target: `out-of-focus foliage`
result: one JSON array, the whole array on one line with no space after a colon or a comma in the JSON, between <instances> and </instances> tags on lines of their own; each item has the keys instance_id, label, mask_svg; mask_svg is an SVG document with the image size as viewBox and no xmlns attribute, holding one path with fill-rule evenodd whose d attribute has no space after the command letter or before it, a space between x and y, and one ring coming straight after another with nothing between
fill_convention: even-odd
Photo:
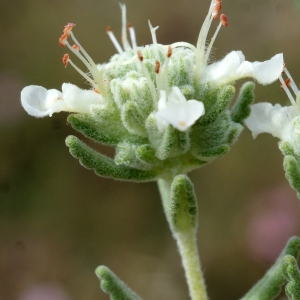
<instances>
[{"instance_id":1,"label":"out-of-focus foliage","mask_svg":"<svg viewBox=\"0 0 300 300\"><path fill-rule=\"evenodd\" d=\"M293 1L296 5L298 8L299 10L300 8L300 1L298 0L293 0Z\"/></svg>"}]
</instances>

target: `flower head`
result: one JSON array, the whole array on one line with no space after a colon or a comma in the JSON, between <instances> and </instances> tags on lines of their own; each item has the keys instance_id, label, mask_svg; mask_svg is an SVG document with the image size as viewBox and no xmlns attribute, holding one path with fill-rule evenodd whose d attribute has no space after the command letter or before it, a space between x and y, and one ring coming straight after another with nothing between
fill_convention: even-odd
<instances>
[{"instance_id":1,"label":"flower head","mask_svg":"<svg viewBox=\"0 0 300 300\"><path fill-rule=\"evenodd\" d=\"M181 42L166 46L157 43L156 34L158 27L154 27L149 23L153 44L145 47L137 47L135 32L131 24L127 24L125 5L121 4L122 18L122 46L116 39L111 28L107 26L107 33L118 53L107 64L97 65L84 49L75 37L73 31L75 24L70 22L63 28L63 33L59 39L59 44L63 47L67 47L74 55L78 57L88 70L86 75L70 58L68 53L63 56L63 62L65 66L72 65L86 80L91 86L94 91L101 93L103 101L118 101L109 97L114 81L122 76L118 70L135 71L136 75L146 80L146 85L151 95L152 108L160 116L165 115L158 108L158 103L162 97L169 99L176 95L172 91L185 89L188 84L195 91L195 86L210 83L218 85L225 85L245 77L251 77L263 84L271 83L279 77L283 61L282 54L276 55L268 61L251 63L247 61L241 51L232 51L221 60L215 63L209 64L211 50L220 28L229 26L226 15L220 13L222 6L222 0L211 0L209 11L201 29L196 47L190 44ZM100 97L91 92L86 93L81 104L79 99L74 100L71 106L67 102L72 101L67 98L61 99L61 93L56 90L57 98L63 102L52 101L55 97L52 90L41 92L42 88L33 87L24 89L21 95L21 101L23 106L28 113L39 117L63 110L74 112L90 113L86 105L97 103ZM213 21L220 18L219 24L208 46L206 46L208 33ZM185 129L189 128L195 121L183 122L188 125ZM188 102L185 108L192 107L192 102ZM202 110L198 104L200 109L197 115L202 116ZM193 95L185 95L181 92L183 97L188 96L193 97ZM53 107L49 106L49 102L55 105ZM177 123L171 122L175 128ZM202 100L194 98L198 102ZM130 38L129 42L127 32Z\"/></svg>"},{"instance_id":2,"label":"flower head","mask_svg":"<svg viewBox=\"0 0 300 300\"><path fill-rule=\"evenodd\" d=\"M188 171L226 153L237 138L242 129L241 121L247 116L242 112L237 119L233 118L228 108L235 92L234 84L239 78L250 77L262 84L269 84L280 76L283 64L282 53L264 62L248 62L241 51L232 51L219 61L210 64L211 51L220 29L228 26L228 20L225 14L221 14L222 0L212 0L207 15L201 28L196 46L185 42L179 42L168 45L159 44L155 33L159 26L154 26L148 21L153 44L141 47L137 44L134 27L127 23L125 5L121 4L122 23L121 44L116 38L111 27L107 27L106 31L117 52L106 64L96 64L74 35L75 23L67 23L59 40L60 46L68 49L62 60L64 67L71 66L86 80L90 88L83 90L71 84L63 84L62 92L35 86L25 87L21 94L21 102L24 108L29 114L37 117L50 116L55 112L66 111L79 113L71 116L67 119L74 128L98 142L116 146L115 163L134 169L147 170L171 168L173 173ZM209 42L208 37L209 31L214 21L219 23ZM78 66L73 57L79 59L87 74ZM160 166L167 160L166 165Z\"/></svg>"}]
</instances>

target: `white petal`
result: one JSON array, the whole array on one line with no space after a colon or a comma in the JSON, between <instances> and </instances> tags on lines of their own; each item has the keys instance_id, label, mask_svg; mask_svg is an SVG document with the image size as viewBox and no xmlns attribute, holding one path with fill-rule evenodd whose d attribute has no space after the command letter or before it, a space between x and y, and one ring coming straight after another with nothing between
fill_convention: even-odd
<instances>
[{"instance_id":1,"label":"white petal","mask_svg":"<svg viewBox=\"0 0 300 300\"><path fill-rule=\"evenodd\" d=\"M31 85L24 88L21 92L21 104L28 114L37 117L43 117L49 115L51 116L54 112L59 112L65 110L66 106L62 100L62 94L60 91L52 89L50 90L45 89L44 87Z\"/></svg>"},{"instance_id":2,"label":"white petal","mask_svg":"<svg viewBox=\"0 0 300 300\"><path fill-rule=\"evenodd\" d=\"M273 82L278 79L282 72L284 64L283 57L282 53L274 56L269 60L262 62L255 62L251 63L247 61L243 62L238 69L236 73L237 77L241 78L248 77L252 77L262 84L269 84Z\"/></svg>"},{"instance_id":3,"label":"white petal","mask_svg":"<svg viewBox=\"0 0 300 300\"><path fill-rule=\"evenodd\" d=\"M180 90L179 87L175 86L173 86L169 95L168 96L168 105L174 104L185 103L186 103L187 100L186 99Z\"/></svg>"},{"instance_id":4,"label":"white petal","mask_svg":"<svg viewBox=\"0 0 300 300\"><path fill-rule=\"evenodd\" d=\"M158 110L162 110L166 108L167 107L166 98L166 93L163 89L161 92L160 90L160 98L158 102Z\"/></svg>"},{"instance_id":5,"label":"white petal","mask_svg":"<svg viewBox=\"0 0 300 300\"><path fill-rule=\"evenodd\" d=\"M197 119L205 113L204 107L203 103L196 100L190 100L185 103L176 104L168 106L167 108L157 112L156 117L170 124L174 127L181 131L185 131L195 123Z\"/></svg>"},{"instance_id":6,"label":"white petal","mask_svg":"<svg viewBox=\"0 0 300 300\"><path fill-rule=\"evenodd\" d=\"M75 85L68 83L64 83L62 86L62 90L65 104L69 107L69 111L74 112L85 113L89 113L90 111L90 106L93 104L103 104L103 97L99 94L92 90L84 90L79 88Z\"/></svg>"},{"instance_id":7,"label":"white petal","mask_svg":"<svg viewBox=\"0 0 300 300\"><path fill-rule=\"evenodd\" d=\"M206 69L202 80L203 82L216 81L221 84L222 83L231 82L229 81L235 80L234 77L238 68L245 59L244 54L240 51L233 51L228 54L221 60L206 67Z\"/></svg>"},{"instance_id":8,"label":"white petal","mask_svg":"<svg viewBox=\"0 0 300 300\"><path fill-rule=\"evenodd\" d=\"M254 138L261 133L269 133L278 138L282 140L286 140L288 139L291 123L288 112L289 108L285 107L281 107L281 105L277 104L274 106L269 103L259 103L253 105L251 109L251 113L249 117L245 121L246 126L251 130Z\"/></svg>"}]
</instances>

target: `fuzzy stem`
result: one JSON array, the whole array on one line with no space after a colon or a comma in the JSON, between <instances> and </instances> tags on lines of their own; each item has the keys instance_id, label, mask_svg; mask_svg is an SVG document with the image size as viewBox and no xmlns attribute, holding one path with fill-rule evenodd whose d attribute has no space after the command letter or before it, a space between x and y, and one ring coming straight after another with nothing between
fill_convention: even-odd
<instances>
[{"instance_id":1,"label":"fuzzy stem","mask_svg":"<svg viewBox=\"0 0 300 300\"><path fill-rule=\"evenodd\" d=\"M207 300L208 298L204 281L204 279L200 264L200 261L198 253L196 235L196 230L193 228L188 228L181 231L174 232L171 228L174 237L177 243L183 266L189 289L189 293L192 300ZM159 179L158 182L159 189L161 196L164 209L167 219L170 225L170 195L171 181L169 180Z\"/></svg>"}]
</instances>

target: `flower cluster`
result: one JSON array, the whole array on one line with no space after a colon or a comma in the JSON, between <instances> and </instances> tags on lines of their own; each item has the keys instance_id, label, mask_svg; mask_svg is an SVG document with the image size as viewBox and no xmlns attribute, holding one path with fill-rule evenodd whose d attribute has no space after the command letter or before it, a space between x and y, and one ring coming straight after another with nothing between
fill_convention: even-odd
<instances>
[{"instance_id":1,"label":"flower cluster","mask_svg":"<svg viewBox=\"0 0 300 300\"><path fill-rule=\"evenodd\" d=\"M242 130L242 121L248 116L250 103L253 99L253 84L244 86L232 111L228 107L235 93L234 84L236 80L247 77L251 77L261 84L269 84L278 79L283 69L283 55L279 54L264 62L248 62L241 51L232 51L219 61L210 64L212 48L220 28L228 26L227 16L220 14L222 0L212 0L209 10L201 29L196 47L188 43L180 42L169 45L162 45L157 42L156 33L157 28L149 24L153 44L142 47L137 46L134 28L126 20L126 6L121 4L122 18L122 45L119 44L109 26L106 31L118 53L113 56L107 64L96 64L76 39L73 32L75 24L69 23L64 29L59 41L60 45L69 49L84 65L88 72L83 72L70 58L68 53L63 56L64 66L70 64L84 77L92 88L83 90L71 84L63 83L62 92L55 90L48 90L39 86L29 86L24 88L21 94L21 101L24 108L30 115L37 117L50 116L55 112L66 111L76 113L69 116L68 120L74 128L98 142L116 147L116 155L113 163L109 162L113 169L120 165L126 169L152 172L146 179L162 176L163 170L170 169L172 174L189 171L227 152ZM83 156L87 150L73 137L66 140L71 152L87 167L98 169L92 162L83 163ZM220 20L215 32L207 46L207 38L213 20ZM129 178L111 172L105 173L98 171L99 175L125 179Z\"/></svg>"}]
</instances>

